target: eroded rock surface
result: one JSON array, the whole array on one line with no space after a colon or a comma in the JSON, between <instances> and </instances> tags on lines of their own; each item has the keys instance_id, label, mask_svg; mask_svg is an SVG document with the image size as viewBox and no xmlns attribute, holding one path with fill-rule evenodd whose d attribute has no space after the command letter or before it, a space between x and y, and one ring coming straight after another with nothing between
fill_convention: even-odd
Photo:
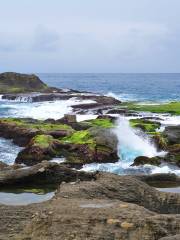
<instances>
[{"instance_id":1,"label":"eroded rock surface","mask_svg":"<svg viewBox=\"0 0 180 240\"><path fill-rule=\"evenodd\" d=\"M176 194L164 193L159 192L141 181L138 178L129 176L119 176L111 174L99 173L94 180L83 182L65 183L61 184L56 196L50 201L40 204L36 204L37 209L30 219L24 223L20 222L18 223L23 226L23 230L18 233L14 232L14 239L24 240L26 239L39 240L43 239L47 240L52 239L82 240L86 239L91 240L101 239L108 240L158 240L164 237L180 234L180 218L178 206L180 199L180 195ZM28 205L29 212L35 205ZM170 214L161 214L168 211ZM158 199L158 205L154 204ZM172 214L174 212L179 214Z\"/></svg>"}]
</instances>

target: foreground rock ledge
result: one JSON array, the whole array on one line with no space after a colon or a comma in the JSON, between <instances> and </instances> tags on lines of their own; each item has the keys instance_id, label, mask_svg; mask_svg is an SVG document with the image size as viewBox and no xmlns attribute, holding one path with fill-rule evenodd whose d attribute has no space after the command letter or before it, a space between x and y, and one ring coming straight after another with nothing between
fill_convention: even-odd
<instances>
[{"instance_id":1,"label":"foreground rock ledge","mask_svg":"<svg viewBox=\"0 0 180 240\"><path fill-rule=\"evenodd\" d=\"M12 170L2 171L1 178L5 174L9 177L7 182L16 186L17 181L10 181L20 172L18 184L28 178L37 180L37 183L56 181L61 184L54 198L46 202L24 206L10 206L0 205L0 239L14 239L23 240L27 239L38 240L60 239L75 240L73 239L82 240L86 239L91 240L101 239L114 240L157 240L161 238L180 234L180 195L171 193L162 193L149 186L144 182L151 182L153 177L143 176L121 176L105 173L86 173L79 171L72 170L54 163L44 162L28 169ZM172 175L166 175L168 181L172 181L179 182L179 178ZM155 175L154 180L159 181L165 179L165 175ZM53 169L55 178L51 171ZM39 179L39 176L42 172L43 174Z\"/></svg>"}]
</instances>

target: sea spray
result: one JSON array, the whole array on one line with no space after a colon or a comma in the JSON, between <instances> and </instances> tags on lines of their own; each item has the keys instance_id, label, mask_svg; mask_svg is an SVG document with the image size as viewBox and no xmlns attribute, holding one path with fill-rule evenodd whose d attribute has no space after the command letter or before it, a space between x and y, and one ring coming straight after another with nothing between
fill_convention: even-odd
<instances>
[{"instance_id":1,"label":"sea spray","mask_svg":"<svg viewBox=\"0 0 180 240\"><path fill-rule=\"evenodd\" d=\"M147 135L140 131L132 128L129 123L129 121L125 118L122 117L117 119L117 126L115 130L114 131L118 138L119 145L118 150L119 148L119 153L121 160L126 160L133 161L135 157L140 156L144 156L151 157L159 155L157 151L155 146L151 143Z\"/></svg>"},{"instance_id":2,"label":"sea spray","mask_svg":"<svg viewBox=\"0 0 180 240\"><path fill-rule=\"evenodd\" d=\"M139 173L148 174L152 173L152 170L155 171L155 166L146 165L146 166L135 167L131 167L131 165L136 157L139 156L144 156L151 157L164 154L164 152L158 152L156 148L151 142L147 135L146 135L142 132L134 129L129 125L129 121L125 118L122 117L117 120L116 125L116 126L113 131L117 135L118 141L118 147L119 161L115 163L107 163L101 164L95 163L91 164L87 164L83 166L83 170L88 171L97 171L95 170L110 172L115 173L120 175L123 174L137 174Z\"/></svg>"}]
</instances>

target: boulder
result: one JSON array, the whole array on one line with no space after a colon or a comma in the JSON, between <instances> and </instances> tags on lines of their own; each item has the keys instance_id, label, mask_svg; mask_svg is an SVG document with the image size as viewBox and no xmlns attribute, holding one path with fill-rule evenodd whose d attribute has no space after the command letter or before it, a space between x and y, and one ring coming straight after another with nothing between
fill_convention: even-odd
<instances>
[{"instance_id":1,"label":"boulder","mask_svg":"<svg viewBox=\"0 0 180 240\"><path fill-rule=\"evenodd\" d=\"M144 156L140 156L136 158L135 157L134 162L131 166L136 166L148 164L158 166L161 164L161 158L157 157L153 157L151 158Z\"/></svg>"},{"instance_id":2,"label":"boulder","mask_svg":"<svg viewBox=\"0 0 180 240\"><path fill-rule=\"evenodd\" d=\"M136 166L148 164L158 166L161 164L161 158L157 157L153 157L151 158L144 156L138 156L140 157L135 158L134 163L130 166Z\"/></svg>"}]
</instances>

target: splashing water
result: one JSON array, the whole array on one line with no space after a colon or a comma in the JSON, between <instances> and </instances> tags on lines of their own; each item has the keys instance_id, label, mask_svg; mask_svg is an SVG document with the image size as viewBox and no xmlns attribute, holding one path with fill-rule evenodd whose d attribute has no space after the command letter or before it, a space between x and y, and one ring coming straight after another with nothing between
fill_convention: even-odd
<instances>
[{"instance_id":1,"label":"splashing water","mask_svg":"<svg viewBox=\"0 0 180 240\"><path fill-rule=\"evenodd\" d=\"M139 131L136 130L131 128L128 121L124 118L119 118L117 122L117 127L115 131L116 134L118 138L119 145L118 150L119 148L119 155L122 161L127 161L131 163L137 156L144 156L151 157L159 155L154 145L149 141L148 136Z\"/></svg>"},{"instance_id":2,"label":"splashing water","mask_svg":"<svg viewBox=\"0 0 180 240\"><path fill-rule=\"evenodd\" d=\"M131 165L136 157L141 156L153 157L154 156L162 155L165 153L163 152L158 152L156 148L150 141L147 135L130 127L129 122L127 119L123 118L119 118L117 122L117 127L113 130L115 134L116 134L118 138L118 142L119 156L120 160L119 161L115 163L97 164L98 163L92 164L88 164L84 165L83 170L88 171L97 171L95 170L111 172L118 174L135 174L140 172L145 173L152 173L152 171L155 171L154 167L149 165L142 166L138 167L131 167Z\"/></svg>"}]
</instances>

